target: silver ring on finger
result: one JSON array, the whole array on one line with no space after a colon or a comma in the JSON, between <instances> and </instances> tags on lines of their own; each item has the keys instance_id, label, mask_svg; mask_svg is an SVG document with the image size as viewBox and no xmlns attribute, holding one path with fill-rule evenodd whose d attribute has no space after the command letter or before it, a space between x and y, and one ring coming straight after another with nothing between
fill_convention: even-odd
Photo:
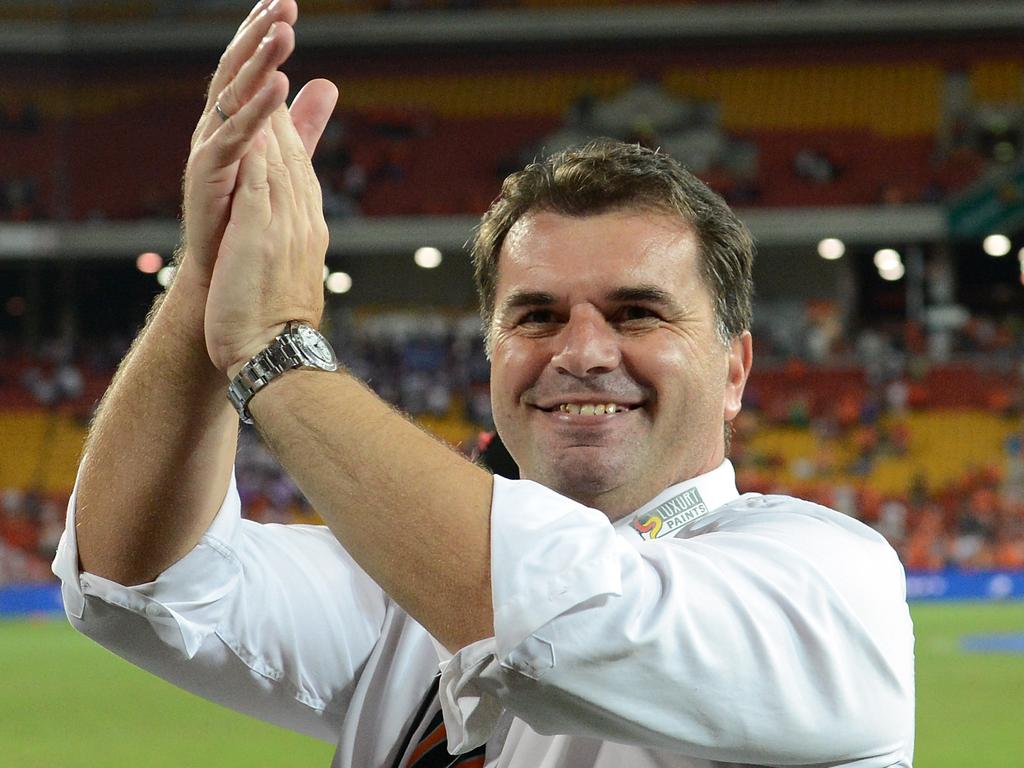
<instances>
[{"instance_id":1,"label":"silver ring on finger","mask_svg":"<svg viewBox=\"0 0 1024 768\"><path fill-rule=\"evenodd\" d=\"M224 112L218 101L214 105L214 109L217 114L224 122L228 121L230 116Z\"/></svg>"}]
</instances>

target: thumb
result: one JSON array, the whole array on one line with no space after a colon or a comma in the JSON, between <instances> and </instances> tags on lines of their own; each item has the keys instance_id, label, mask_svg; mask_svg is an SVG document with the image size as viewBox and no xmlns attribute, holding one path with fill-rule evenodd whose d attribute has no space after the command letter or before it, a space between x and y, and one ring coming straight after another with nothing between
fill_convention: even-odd
<instances>
[{"instance_id":1,"label":"thumb","mask_svg":"<svg viewBox=\"0 0 1024 768\"><path fill-rule=\"evenodd\" d=\"M330 81L323 79L316 79L307 83L296 96L290 108L290 112L293 123L309 156L311 157L336 106L338 99L338 88Z\"/></svg>"}]
</instances>

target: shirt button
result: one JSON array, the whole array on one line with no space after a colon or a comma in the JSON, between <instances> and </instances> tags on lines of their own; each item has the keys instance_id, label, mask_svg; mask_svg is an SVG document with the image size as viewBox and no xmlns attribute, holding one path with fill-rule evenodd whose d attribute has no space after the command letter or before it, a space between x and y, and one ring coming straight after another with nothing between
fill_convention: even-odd
<instances>
[{"instance_id":1,"label":"shirt button","mask_svg":"<svg viewBox=\"0 0 1024 768\"><path fill-rule=\"evenodd\" d=\"M146 606L145 611L147 615L153 617L157 617L161 616L163 612L161 607L157 604L151 603Z\"/></svg>"}]
</instances>

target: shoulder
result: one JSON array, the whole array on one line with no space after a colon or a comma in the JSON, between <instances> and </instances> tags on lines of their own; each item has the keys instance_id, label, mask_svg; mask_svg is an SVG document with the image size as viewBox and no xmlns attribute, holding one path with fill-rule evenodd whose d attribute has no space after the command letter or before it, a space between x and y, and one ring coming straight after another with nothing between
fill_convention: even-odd
<instances>
[{"instance_id":1,"label":"shoulder","mask_svg":"<svg viewBox=\"0 0 1024 768\"><path fill-rule=\"evenodd\" d=\"M833 584L886 586L895 594L904 594L905 574L896 552L881 534L862 522L823 505L790 496L746 494L711 513L687 531L686 538L726 550L743 559L761 562L768 570L822 577Z\"/></svg>"},{"instance_id":2,"label":"shoulder","mask_svg":"<svg viewBox=\"0 0 1024 768\"><path fill-rule=\"evenodd\" d=\"M890 547L884 537L868 525L850 516L820 504L791 496L779 495L745 494L717 509L698 526L694 526L691 533L698 534L721 530L759 532L769 536L774 532L792 535L801 531L818 533L823 536L838 536L851 542L858 541L868 545Z\"/></svg>"}]
</instances>

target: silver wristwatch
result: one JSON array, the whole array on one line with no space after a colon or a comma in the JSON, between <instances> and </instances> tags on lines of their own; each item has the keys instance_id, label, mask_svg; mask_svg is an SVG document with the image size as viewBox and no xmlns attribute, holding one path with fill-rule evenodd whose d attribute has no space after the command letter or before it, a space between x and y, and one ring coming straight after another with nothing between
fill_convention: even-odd
<instances>
[{"instance_id":1,"label":"silver wristwatch","mask_svg":"<svg viewBox=\"0 0 1024 768\"><path fill-rule=\"evenodd\" d=\"M288 323L284 331L271 342L265 349L254 356L244 365L228 387L228 398L239 414L240 419L247 424L254 423L247 406L253 396L281 374L296 368L314 369L332 372L338 369L337 358L331 346L324 336L308 324L293 321Z\"/></svg>"}]
</instances>

